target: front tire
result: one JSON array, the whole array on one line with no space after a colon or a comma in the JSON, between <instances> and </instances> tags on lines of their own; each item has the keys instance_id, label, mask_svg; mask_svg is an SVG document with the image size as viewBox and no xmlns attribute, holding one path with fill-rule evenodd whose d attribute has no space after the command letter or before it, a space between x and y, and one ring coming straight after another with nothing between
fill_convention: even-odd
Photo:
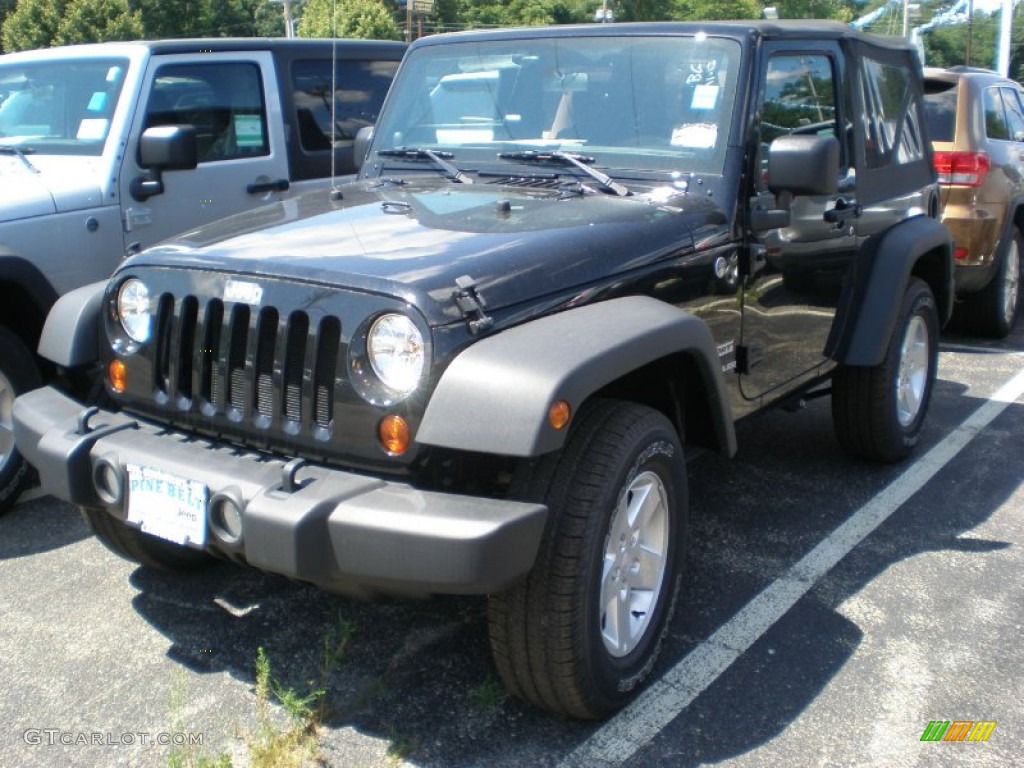
<instances>
[{"instance_id":1,"label":"front tire","mask_svg":"<svg viewBox=\"0 0 1024 768\"><path fill-rule=\"evenodd\" d=\"M13 405L16 397L40 386L42 379L35 358L19 337L6 327L0 326L0 514L9 511L32 479L33 470L14 445L13 420Z\"/></svg>"},{"instance_id":2,"label":"front tire","mask_svg":"<svg viewBox=\"0 0 1024 768\"><path fill-rule=\"evenodd\" d=\"M928 285L918 278L911 278L904 295L896 325L883 360L879 365L871 367L839 366L833 376L832 415L838 440L848 452L858 457L885 462L894 462L905 458L918 443L932 392L938 361L938 314L935 299Z\"/></svg>"},{"instance_id":3,"label":"front tire","mask_svg":"<svg viewBox=\"0 0 1024 768\"><path fill-rule=\"evenodd\" d=\"M965 297L968 330L976 334L998 339L1005 338L1012 330L1019 314L1021 258L1024 253L1024 242L1019 232L1014 229L998 256L997 272L987 286L977 293Z\"/></svg>"},{"instance_id":4,"label":"front tire","mask_svg":"<svg viewBox=\"0 0 1024 768\"><path fill-rule=\"evenodd\" d=\"M104 510L87 507L79 507L80 511L90 529L107 548L119 556L143 566L168 571L192 570L211 563L214 558L201 551L187 548L147 534L120 521Z\"/></svg>"},{"instance_id":5,"label":"front tire","mask_svg":"<svg viewBox=\"0 0 1024 768\"><path fill-rule=\"evenodd\" d=\"M583 719L603 718L630 702L652 671L673 610L680 584L688 511L685 463L679 439L670 422L658 411L631 403L597 401L581 409L564 449L527 465L516 481L517 496L546 502L550 510L547 530L534 568L522 584L489 598L489 633L496 666L507 687L520 698L552 712Z\"/></svg>"}]
</instances>

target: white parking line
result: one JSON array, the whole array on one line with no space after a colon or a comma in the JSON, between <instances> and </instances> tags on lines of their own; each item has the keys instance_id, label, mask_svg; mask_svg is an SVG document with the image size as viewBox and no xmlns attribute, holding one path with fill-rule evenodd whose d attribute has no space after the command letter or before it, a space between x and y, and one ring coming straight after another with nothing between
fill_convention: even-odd
<instances>
[{"instance_id":1,"label":"white parking line","mask_svg":"<svg viewBox=\"0 0 1024 768\"><path fill-rule=\"evenodd\" d=\"M646 745L727 669L850 551L916 493L983 429L1006 408L1024 395L1024 372L1023 368L996 392L965 421L848 519L781 577L770 585L638 697L633 703L601 727L560 763L560 768L620 765Z\"/></svg>"}]
</instances>

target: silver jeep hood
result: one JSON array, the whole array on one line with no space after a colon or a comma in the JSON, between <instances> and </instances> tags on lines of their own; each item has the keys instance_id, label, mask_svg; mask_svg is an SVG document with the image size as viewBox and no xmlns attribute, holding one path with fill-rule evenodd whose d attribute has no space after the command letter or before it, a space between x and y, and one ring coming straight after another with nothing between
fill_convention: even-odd
<instances>
[{"instance_id":1,"label":"silver jeep hood","mask_svg":"<svg viewBox=\"0 0 1024 768\"><path fill-rule=\"evenodd\" d=\"M27 155L23 156L4 154L0 156L0 222L16 220L96 207L103 201L100 186L100 158L87 157Z\"/></svg>"}]
</instances>

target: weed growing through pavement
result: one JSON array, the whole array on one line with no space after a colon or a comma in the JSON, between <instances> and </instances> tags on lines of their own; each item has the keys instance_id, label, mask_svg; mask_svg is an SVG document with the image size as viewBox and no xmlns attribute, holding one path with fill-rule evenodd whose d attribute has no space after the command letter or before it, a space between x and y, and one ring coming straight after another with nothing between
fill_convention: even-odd
<instances>
[{"instance_id":1,"label":"weed growing through pavement","mask_svg":"<svg viewBox=\"0 0 1024 768\"><path fill-rule=\"evenodd\" d=\"M489 674L482 682L470 690L470 698L478 707L489 710L499 707L508 697L507 688L494 676Z\"/></svg>"},{"instance_id":2,"label":"weed growing through pavement","mask_svg":"<svg viewBox=\"0 0 1024 768\"><path fill-rule=\"evenodd\" d=\"M284 685L273 677L269 658L263 646L258 648L256 662L256 692L258 723L256 732L250 739L250 765L254 768L297 768L314 759L318 751L319 729L329 713L327 694L331 674L343 662L347 645L355 630L354 624L339 615L337 622L324 638L317 686L305 692ZM270 705L273 696L288 715L290 723L286 729L273 722Z\"/></svg>"}]
</instances>

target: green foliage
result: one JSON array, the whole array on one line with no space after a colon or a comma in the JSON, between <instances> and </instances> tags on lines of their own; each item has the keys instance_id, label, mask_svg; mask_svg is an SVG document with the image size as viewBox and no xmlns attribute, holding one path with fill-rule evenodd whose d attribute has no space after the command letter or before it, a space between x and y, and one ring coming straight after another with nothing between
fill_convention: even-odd
<instances>
[{"instance_id":1,"label":"green foliage","mask_svg":"<svg viewBox=\"0 0 1024 768\"><path fill-rule=\"evenodd\" d=\"M331 19L332 0L308 0L304 7L297 31L299 37L327 38L325 37L401 40L403 36L391 13L381 0L334 0L334 24Z\"/></svg>"},{"instance_id":2,"label":"green foliage","mask_svg":"<svg viewBox=\"0 0 1024 768\"><path fill-rule=\"evenodd\" d=\"M761 3L756 0L675 0L673 12L673 18L680 20L717 20L740 19L758 19L761 14Z\"/></svg>"},{"instance_id":3,"label":"green foliage","mask_svg":"<svg viewBox=\"0 0 1024 768\"><path fill-rule=\"evenodd\" d=\"M508 697L508 691L502 683L494 676L489 674L481 683L471 689L470 696L473 702L479 707L483 709L493 709L501 705Z\"/></svg>"},{"instance_id":4,"label":"green foliage","mask_svg":"<svg viewBox=\"0 0 1024 768\"><path fill-rule=\"evenodd\" d=\"M58 24L52 42L57 45L111 41L120 41L140 39L143 35L143 29L139 13L130 9L127 0L71 0Z\"/></svg>"},{"instance_id":5,"label":"green foliage","mask_svg":"<svg viewBox=\"0 0 1024 768\"><path fill-rule=\"evenodd\" d=\"M776 6L780 19L824 19L848 22L852 20L855 16L849 3L844 0L779 0L765 4Z\"/></svg>"},{"instance_id":6,"label":"green foliage","mask_svg":"<svg viewBox=\"0 0 1024 768\"><path fill-rule=\"evenodd\" d=\"M45 47L49 46L56 35L66 4L63 0L19 0L16 8L5 20L3 28L3 49L9 52Z\"/></svg>"}]
</instances>

